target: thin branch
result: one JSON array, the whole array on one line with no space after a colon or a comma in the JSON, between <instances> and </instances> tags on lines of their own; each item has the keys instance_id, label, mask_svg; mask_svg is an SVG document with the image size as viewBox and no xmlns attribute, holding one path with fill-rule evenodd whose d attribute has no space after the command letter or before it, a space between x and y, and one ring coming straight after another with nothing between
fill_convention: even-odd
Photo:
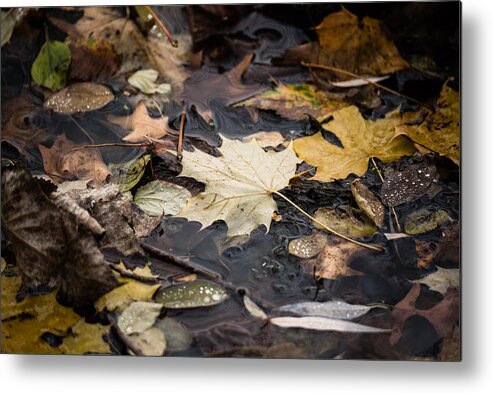
<instances>
[{"instance_id":1,"label":"thin branch","mask_svg":"<svg viewBox=\"0 0 493 393\"><path fill-rule=\"evenodd\" d=\"M178 47L178 41L172 37L172 35L156 13L151 6L144 6L144 7L148 13L152 16L155 22L160 29L166 36L168 40L173 47Z\"/></svg>"},{"instance_id":2,"label":"thin branch","mask_svg":"<svg viewBox=\"0 0 493 393\"><path fill-rule=\"evenodd\" d=\"M186 109L185 105L184 105L182 110L180 123L179 134L178 144L177 151L177 157L178 161L181 161L183 156L183 143L184 131L186 116Z\"/></svg>"},{"instance_id":3,"label":"thin branch","mask_svg":"<svg viewBox=\"0 0 493 393\"><path fill-rule=\"evenodd\" d=\"M119 273L122 277L130 278L134 280L148 284L160 284L162 280L161 281L158 277L148 276L143 276L132 272L121 268L117 265L110 263L110 268L114 270Z\"/></svg>"},{"instance_id":4,"label":"thin branch","mask_svg":"<svg viewBox=\"0 0 493 393\"><path fill-rule=\"evenodd\" d=\"M109 147L129 147L133 148L138 147L149 147L151 143L134 143L136 144L128 143L104 143L100 144L92 144L80 146L76 148L71 149L70 152L79 151L79 150L96 148Z\"/></svg>"},{"instance_id":5,"label":"thin branch","mask_svg":"<svg viewBox=\"0 0 493 393\"><path fill-rule=\"evenodd\" d=\"M363 247L380 252L385 250L382 247L374 245L367 244L359 242L340 233L330 228L305 211L300 207L288 198L279 192L274 190L270 191L276 195L282 198L297 209L311 220L319 225L327 231L335 235L348 241Z\"/></svg>"}]
</instances>

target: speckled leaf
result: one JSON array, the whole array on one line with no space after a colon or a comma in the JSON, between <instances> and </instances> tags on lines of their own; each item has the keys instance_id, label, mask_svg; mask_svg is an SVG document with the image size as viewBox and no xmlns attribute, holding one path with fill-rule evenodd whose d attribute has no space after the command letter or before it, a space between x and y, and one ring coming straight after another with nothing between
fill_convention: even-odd
<instances>
[{"instance_id":1,"label":"speckled leaf","mask_svg":"<svg viewBox=\"0 0 493 393\"><path fill-rule=\"evenodd\" d=\"M182 210L191 194L187 189L178 185L161 180L154 180L139 188L136 192L134 198L134 203L142 210L150 216L158 216L170 214L172 215L176 214Z\"/></svg>"},{"instance_id":2,"label":"speckled leaf","mask_svg":"<svg viewBox=\"0 0 493 393\"><path fill-rule=\"evenodd\" d=\"M385 209L380 201L368 188L360 179L356 179L356 180L352 182L351 187L352 194L358 206L363 212L366 216L370 218L378 227L382 227L385 216Z\"/></svg>"},{"instance_id":3,"label":"speckled leaf","mask_svg":"<svg viewBox=\"0 0 493 393\"><path fill-rule=\"evenodd\" d=\"M330 318L350 320L362 316L376 306L370 306L351 304L338 300L339 301L315 302L305 302L290 304L277 308L275 311L292 314L299 316L318 316Z\"/></svg>"},{"instance_id":4,"label":"speckled leaf","mask_svg":"<svg viewBox=\"0 0 493 393\"><path fill-rule=\"evenodd\" d=\"M447 269L437 266L437 271L430 274L420 279L412 281L415 283L424 284L428 286L432 290L437 291L444 295L447 291L449 287L459 287L460 283L460 269Z\"/></svg>"},{"instance_id":5,"label":"speckled leaf","mask_svg":"<svg viewBox=\"0 0 493 393\"><path fill-rule=\"evenodd\" d=\"M114 99L114 95L110 89L104 85L86 82L71 85L49 97L44 104L45 108L53 110L54 112L66 114L72 114L86 112L96 110L105 106Z\"/></svg>"},{"instance_id":6,"label":"speckled leaf","mask_svg":"<svg viewBox=\"0 0 493 393\"><path fill-rule=\"evenodd\" d=\"M350 333L384 333L389 332L392 330L378 328L355 323L353 322L337 319L314 316L308 316L304 317L278 317L270 319L271 323L277 326L285 328L298 328L323 331L336 331Z\"/></svg>"},{"instance_id":7,"label":"speckled leaf","mask_svg":"<svg viewBox=\"0 0 493 393\"><path fill-rule=\"evenodd\" d=\"M118 326L121 331L128 335L136 333L141 333L153 326L162 309L162 304L150 302L137 301L130 304L118 317Z\"/></svg>"},{"instance_id":8,"label":"speckled leaf","mask_svg":"<svg viewBox=\"0 0 493 393\"><path fill-rule=\"evenodd\" d=\"M451 220L447 212L443 210L430 208L428 209L422 209L412 213L407 218L404 224L405 231L407 234L414 235L425 233L433 230L437 228L449 220Z\"/></svg>"},{"instance_id":9,"label":"speckled leaf","mask_svg":"<svg viewBox=\"0 0 493 393\"><path fill-rule=\"evenodd\" d=\"M300 258L311 258L319 254L325 246L327 239L325 235L316 233L312 235L308 236L301 237L290 241L288 248L289 253L296 256Z\"/></svg>"},{"instance_id":10,"label":"speckled leaf","mask_svg":"<svg viewBox=\"0 0 493 393\"><path fill-rule=\"evenodd\" d=\"M349 206L342 205L335 209L325 208L320 208L315 212L314 217L323 224L342 234L352 238L356 238L368 236L376 232L377 228L362 212ZM315 223L315 228L324 229L316 223Z\"/></svg>"},{"instance_id":11,"label":"speckled leaf","mask_svg":"<svg viewBox=\"0 0 493 393\"><path fill-rule=\"evenodd\" d=\"M71 55L70 50L65 43L57 41L46 41L44 45L41 48L32 66L31 73L33 79L36 84L46 87L52 90L57 90L62 88L66 85L67 75L71 60Z\"/></svg>"},{"instance_id":12,"label":"speckled leaf","mask_svg":"<svg viewBox=\"0 0 493 393\"><path fill-rule=\"evenodd\" d=\"M211 282L201 281L192 281L181 284L175 285L163 289L156 295L156 301L163 304L167 308L175 308L179 309L184 308L191 308L212 306L223 302L229 297L225 289L219 285Z\"/></svg>"},{"instance_id":13,"label":"speckled leaf","mask_svg":"<svg viewBox=\"0 0 493 393\"><path fill-rule=\"evenodd\" d=\"M146 166L150 159L150 154L145 154L137 159L120 164L116 164L112 163L108 165L108 167L111 173L111 179L114 183L118 184L121 192L126 192L131 190L140 180L144 174Z\"/></svg>"},{"instance_id":14,"label":"speckled leaf","mask_svg":"<svg viewBox=\"0 0 493 393\"><path fill-rule=\"evenodd\" d=\"M188 349L191 345L193 340L193 336L189 329L184 325L176 320L172 318L165 318L156 322L155 326L163 331L166 338L166 350L171 352L178 351L182 351Z\"/></svg>"}]
</instances>

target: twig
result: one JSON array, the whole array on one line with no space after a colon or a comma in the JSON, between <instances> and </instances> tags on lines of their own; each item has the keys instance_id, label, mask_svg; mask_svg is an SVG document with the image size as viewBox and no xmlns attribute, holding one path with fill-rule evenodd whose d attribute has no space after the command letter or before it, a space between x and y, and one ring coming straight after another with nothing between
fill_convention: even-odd
<instances>
[{"instance_id":1,"label":"twig","mask_svg":"<svg viewBox=\"0 0 493 393\"><path fill-rule=\"evenodd\" d=\"M181 115L178 144L177 149L177 157L178 161L181 161L183 156L183 144L184 130L186 115L186 109L185 104L184 104Z\"/></svg>"},{"instance_id":2,"label":"twig","mask_svg":"<svg viewBox=\"0 0 493 393\"><path fill-rule=\"evenodd\" d=\"M315 68L322 69L335 72L352 77L352 78L364 80L364 81L390 93L415 103L421 106L430 107L429 105L421 102L411 97L389 88L377 82L372 81L369 79L351 72L335 67L328 66L320 64L312 63L307 63L302 61L301 64L304 66L311 68Z\"/></svg>"},{"instance_id":3,"label":"twig","mask_svg":"<svg viewBox=\"0 0 493 393\"><path fill-rule=\"evenodd\" d=\"M151 143L134 143L136 144L128 143L104 143L100 144L92 144L80 146L76 148L70 149L70 152L79 151L79 150L96 148L109 147L133 147L131 148L138 147L149 147Z\"/></svg>"},{"instance_id":4,"label":"twig","mask_svg":"<svg viewBox=\"0 0 493 393\"><path fill-rule=\"evenodd\" d=\"M110 268L114 270L119 273L122 277L130 278L137 281L145 283L155 284L159 284L162 280L156 277L148 276L143 276L121 268L113 263L110 263Z\"/></svg>"},{"instance_id":5,"label":"twig","mask_svg":"<svg viewBox=\"0 0 493 393\"><path fill-rule=\"evenodd\" d=\"M144 6L144 7L148 13L152 16L155 22L161 30L166 36L168 40L173 47L178 47L178 41L172 37L171 33L169 31L160 18L155 12L151 6Z\"/></svg>"},{"instance_id":6,"label":"twig","mask_svg":"<svg viewBox=\"0 0 493 393\"><path fill-rule=\"evenodd\" d=\"M282 198L297 209L311 220L319 225L327 231L335 235L348 241L363 247L380 252L385 250L382 247L374 245L367 244L359 242L340 233L330 228L305 211L288 198L279 192L274 190L270 191L276 195Z\"/></svg>"}]
</instances>

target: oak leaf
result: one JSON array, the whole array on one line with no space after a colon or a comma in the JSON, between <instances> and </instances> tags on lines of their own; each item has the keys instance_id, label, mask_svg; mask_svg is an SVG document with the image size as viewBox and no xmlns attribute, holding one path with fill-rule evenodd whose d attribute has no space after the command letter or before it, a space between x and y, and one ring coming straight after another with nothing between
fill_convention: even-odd
<instances>
[{"instance_id":1,"label":"oak leaf","mask_svg":"<svg viewBox=\"0 0 493 393\"><path fill-rule=\"evenodd\" d=\"M287 186L291 178L295 175L296 167L300 161L293 151L291 145L281 152L265 152L255 141L244 143L223 138L223 144L219 150L223 157L214 157L198 150L192 153L184 151L182 161L183 169L181 176L191 177L206 184L205 191L190 199L184 209L177 215L192 221L200 221L205 228L217 220L224 220L228 226L228 235L232 236L250 233L254 229L262 224L269 230L273 212L278 208L271 194Z\"/></svg>"},{"instance_id":2,"label":"oak leaf","mask_svg":"<svg viewBox=\"0 0 493 393\"><path fill-rule=\"evenodd\" d=\"M294 141L294 149L299 156L309 164L317 167L317 171L312 180L325 181L329 182L338 179L344 179L352 173L362 176L367 170L370 157L376 157L385 162L390 162L407 155L412 155L416 150L411 141L402 136L394 137L394 127L401 123L401 117L398 110L389 113L385 118L374 121L364 119L356 106L352 106L333 112L333 120L323 126L337 136L344 147L340 147L325 140L321 132Z\"/></svg>"}]
</instances>

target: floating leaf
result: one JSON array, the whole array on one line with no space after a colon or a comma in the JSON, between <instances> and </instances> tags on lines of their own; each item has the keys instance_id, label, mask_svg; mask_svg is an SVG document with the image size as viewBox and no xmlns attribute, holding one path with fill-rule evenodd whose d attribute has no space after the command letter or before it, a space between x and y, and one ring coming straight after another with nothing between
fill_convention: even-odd
<instances>
[{"instance_id":1,"label":"floating leaf","mask_svg":"<svg viewBox=\"0 0 493 393\"><path fill-rule=\"evenodd\" d=\"M341 205L336 209L324 208L320 208L315 212L314 217L323 224L342 234L352 238L356 238L368 236L376 232L377 228L362 212L349 206ZM315 223L316 228L323 229L319 224Z\"/></svg>"},{"instance_id":2,"label":"floating leaf","mask_svg":"<svg viewBox=\"0 0 493 393\"><path fill-rule=\"evenodd\" d=\"M247 234L262 224L269 230L273 212L278 208L271 195L289 184L289 179L295 175L296 165L300 162L290 146L280 152L265 152L255 141L244 143L223 138L223 143L220 149L222 157L214 157L197 149L192 153L184 151L182 163L183 167L182 176L191 177L206 184L205 191L190 199L184 209L176 215L192 221L199 221L205 228L217 220L224 220L228 226L228 236Z\"/></svg>"},{"instance_id":3,"label":"floating leaf","mask_svg":"<svg viewBox=\"0 0 493 393\"><path fill-rule=\"evenodd\" d=\"M156 301L163 304L167 308L185 308L206 307L222 303L229 297L225 289L219 285L211 282L201 281L197 280L197 281L186 282L182 284L174 285L161 290L156 297Z\"/></svg>"},{"instance_id":4,"label":"floating leaf","mask_svg":"<svg viewBox=\"0 0 493 393\"><path fill-rule=\"evenodd\" d=\"M118 318L118 326L121 331L128 335L136 333L142 333L153 326L162 309L162 304L150 302L137 301L132 303L122 312Z\"/></svg>"},{"instance_id":5,"label":"floating leaf","mask_svg":"<svg viewBox=\"0 0 493 393\"><path fill-rule=\"evenodd\" d=\"M362 183L360 179L356 179L356 180L352 182L351 187L352 194L358 206L378 227L382 227L385 216L385 210L382 204L378 198L370 191L366 185Z\"/></svg>"},{"instance_id":6,"label":"floating leaf","mask_svg":"<svg viewBox=\"0 0 493 393\"><path fill-rule=\"evenodd\" d=\"M99 109L105 106L114 99L114 95L110 89L104 85L86 82L73 84L49 97L44 104L45 108L53 110L55 112L66 114L82 113Z\"/></svg>"},{"instance_id":7,"label":"floating leaf","mask_svg":"<svg viewBox=\"0 0 493 393\"><path fill-rule=\"evenodd\" d=\"M326 235L321 234L315 234L303 237L290 241L288 248L289 253L296 256L300 258L311 258L317 255L321 252L325 245L327 241Z\"/></svg>"},{"instance_id":8,"label":"floating leaf","mask_svg":"<svg viewBox=\"0 0 493 393\"><path fill-rule=\"evenodd\" d=\"M412 155L416 150L412 142L405 137L401 136L395 137L395 127L402 122L401 117L398 110L388 113L385 118L374 121L364 119L355 105L333 112L333 120L322 126L337 136L344 147L337 146L325 140L321 132L294 140L294 149L301 159L312 165L317 167L317 172L312 179L322 181L333 181L337 179L344 179L352 173L362 177L367 170L370 157L376 157L385 162L390 162L407 155Z\"/></svg>"},{"instance_id":9,"label":"floating leaf","mask_svg":"<svg viewBox=\"0 0 493 393\"><path fill-rule=\"evenodd\" d=\"M339 301L316 302L305 302L290 304L277 308L276 311L288 313L300 316L317 316L331 318L348 320L357 318L365 314L376 306L368 306L351 304L338 300Z\"/></svg>"},{"instance_id":10,"label":"floating leaf","mask_svg":"<svg viewBox=\"0 0 493 393\"><path fill-rule=\"evenodd\" d=\"M181 351L188 349L191 345L193 341L193 336L189 329L181 323L176 320L172 318L165 318L156 322L155 326L163 331L166 339L166 350L170 352Z\"/></svg>"},{"instance_id":11,"label":"floating leaf","mask_svg":"<svg viewBox=\"0 0 493 393\"><path fill-rule=\"evenodd\" d=\"M33 79L36 84L46 87L52 90L57 90L62 88L66 85L67 75L71 60L71 55L70 50L65 43L57 41L46 41L40 50L32 66L31 73Z\"/></svg>"},{"instance_id":12,"label":"floating leaf","mask_svg":"<svg viewBox=\"0 0 493 393\"><path fill-rule=\"evenodd\" d=\"M151 69L137 71L128 78L128 83L138 89L142 92L146 94L152 94L156 93L161 94L167 94L171 92L171 88L169 84L157 84L156 81L159 75L158 71Z\"/></svg>"},{"instance_id":13,"label":"floating leaf","mask_svg":"<svg viewBox=\"0 0 493 393\"><path fill-rule=\"evenodd\" d=\"M460 283L460 269L447 269L437 266L437 271L430 274L418 280L412 281L415 283L423 284L427 285L430 289L442 293L444 296L449 287L459 287Z\"/></svg>"},{"instance_id":14,"label":"floating leaf","mask_svg":"<svg viewBox=\"0 0 493 393\"><path fill-rule=\"evenodd\" d=\"M140 157L134 160L129 161L121 164L117 164L111 163L108 167L111 173L111 180L119 186L120 192L124 193L131 190L141 179L144 174L147 165L150 159L150 154L145 154Z\"/></svg>"},{"instance_id":15,"label":"floating leaf","mask_svg":"<svg viewBox=\"0 0 493 393\"><path fill-rule=\"evenodd\" d=\"M450 219L447 212L443 210L431 209L422 209L415 212L409 215L406 220L404 224L405 231L407 234L414 235L425 233L433 230L437 228L446 222Z\"/></svg>"},{"instance_id":16,"label":"floating leaf","mask_svg":"<svg viewBox=\"0 0 493 393\"><path fill-rule=\"evenodd\" d=\"M262 320L267 320L269 319L266 313L255 303L246 295L243 298L244 305L247 310L253 317L258 318Z\"/></svg>"},{"instance_id":17,"label":"floating leaf","mask_svg":"<svg viewBox=\"0 0 493 393\"><path fill-rule=\"evenodd\" d=\"M166 338L164 332L160 329L156 327L151 327L151 328L139 334L135 335L130 335L126 337L131 343L134 348L139 350L143 356L162 356L166 348Z\"/></svg>"},{"instance_id":18,"label":"floating leaf","mask_svg":"<svg viewBox=\"0 0 493 393\"><path fill-rule=\"evenodd\" d=\"M178 185L161 180L154 180L139 188L136 192L134 198L134 203L147 214L151 216L158 216L170 214L172 215L176 214L182 210L191 194L187 189Z\"/></svg>"},{"instance_id":19,"label":"floating leaf","mask_svg":"<svg viewBox=\"0 0 493 393\"><path fill-rule=\"evenodd\" d=\"M390 332L390 329L383 329L338 319L329 318L314 316L307 316L305 317L279 317L271 318L270 321L274 325L285 328L298 328L323 331L336 331L350 333L383 333Z\"/></svg>"}]
</instances>

